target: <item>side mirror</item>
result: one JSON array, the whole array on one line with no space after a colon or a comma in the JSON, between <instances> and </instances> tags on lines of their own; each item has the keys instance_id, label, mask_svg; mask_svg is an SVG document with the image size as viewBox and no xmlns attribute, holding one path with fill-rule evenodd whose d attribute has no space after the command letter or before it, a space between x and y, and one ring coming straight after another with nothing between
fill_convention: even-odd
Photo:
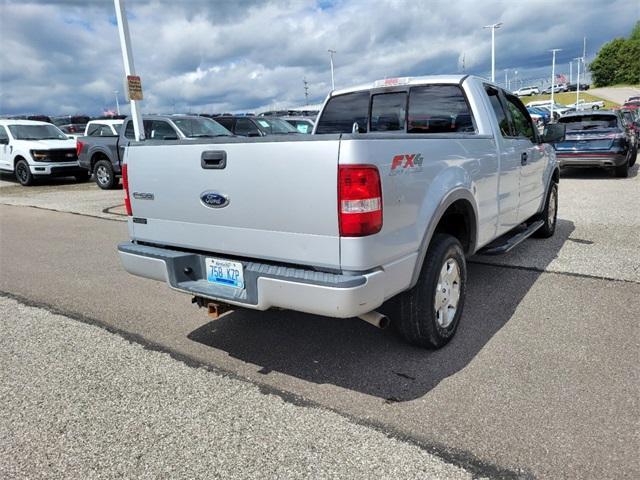
<instances>
[{"instance_id":1,"label":"side mirror","mask_svg":"<svg viewBox=\"0 0 640 480\"><path fill-rule=\"evenodd\" d=\"M0 138L0 145L8 145L9 141L9 139L7 138Z\"/></svg>"},{"instance_id":2,"label":"side mirror","mask_svg":"<svg viewBox=\"0 0 640 480\"><path fill-rule=\"evenodd\" d=\"M162 137L163 140L178 140L178 137L175 135L167 135Z\"/></svg>"},{"instance_id":3,"label":"side mirror","mask_svg":"<svg viewBox=\"0 0 640 480\"><path fill-rule=\"evenodd\" d=\"M558 143L564 141L566 132L566 125L558 123L551 123L546 125L544 129L542 134L541 143Z\"/></svg>"},{"instance_id":4,"label":"side mirror","mask_svg":"<svg viewBox=\"0 0 640 480\"><path fill-rule=\"evenodd\" d=\"M248 132L248 137L259 137L261 136L260 133L252 131L253 132Z\"/></svg>"}]
</instances>

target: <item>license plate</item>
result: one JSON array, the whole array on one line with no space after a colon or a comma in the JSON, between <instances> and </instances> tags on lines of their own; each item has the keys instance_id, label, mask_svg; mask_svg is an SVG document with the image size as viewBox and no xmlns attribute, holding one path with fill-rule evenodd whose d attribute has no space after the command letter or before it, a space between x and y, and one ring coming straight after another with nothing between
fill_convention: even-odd
<instances>
[{"instance_id":1,"label":"license plate","mask_svg":"<svg viewBox=\"0 0 640 480\"><path fill-rule=\"evenodd\" d=\"M239 262L232 261L213 258L206 258L206 263L207 280L212 283L242 289L244 288L243 264Z\"/></svg>"}]
</instances>

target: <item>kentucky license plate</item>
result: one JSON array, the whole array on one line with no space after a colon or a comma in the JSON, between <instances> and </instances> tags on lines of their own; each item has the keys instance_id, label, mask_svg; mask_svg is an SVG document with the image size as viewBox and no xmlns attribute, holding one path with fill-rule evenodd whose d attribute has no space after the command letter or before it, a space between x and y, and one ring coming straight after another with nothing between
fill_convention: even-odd
<instances>
[{"instance_id":1,"label":"kentucky license plate","mask_svg":"<svg viewBox=\"0 0 640 480\"><path fill-rule=\"evenodd\" d=\"M232 261L213 258L206 258L205 262L207 275L207 280L212 283L242 289L244 288L244 284L243 267L242 263Z\"/></svg>"}]
</instances>

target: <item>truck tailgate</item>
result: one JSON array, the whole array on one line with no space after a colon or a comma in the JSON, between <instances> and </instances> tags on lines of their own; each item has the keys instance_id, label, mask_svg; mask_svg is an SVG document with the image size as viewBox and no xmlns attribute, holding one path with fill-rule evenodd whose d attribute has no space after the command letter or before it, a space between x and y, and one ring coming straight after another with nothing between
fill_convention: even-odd
<instances>
[{"instance_id":1,"label":"truck tailgate","mask_svg":"<svg viewBox=\"0 0 640 480\"><path fill-rule=\"evenodd\" d=\"M125 160L128 166L129 189L134 220L130 220L133 240L198 250L223 255L230 255L339 269L340 261L337 209L337 174L339 139L320 140L254 141L220 143L137 145L128 147ZM213 194L211 204L225 196L229 203L221 208L206 205L206 193ZM220 157L225 157L224 168L210 168L220 165Z\"/></svg>"}]
</instances>

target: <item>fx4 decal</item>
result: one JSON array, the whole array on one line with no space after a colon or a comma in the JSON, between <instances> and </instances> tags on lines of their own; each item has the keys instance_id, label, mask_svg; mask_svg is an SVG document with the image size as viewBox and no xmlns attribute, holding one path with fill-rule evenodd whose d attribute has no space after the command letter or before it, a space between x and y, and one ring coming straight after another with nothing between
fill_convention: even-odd
<instances>
[{"instance_id":1,"label":"fx4 decal","mask_svg":"<svg viewBox=\"0 0 640 480\"><path fill-rule=\"evenodd\" d=\"M392 160L391 169L389 175L396 175L408 173L415 173L423 171L422 165L424 159L421 153L415 154L407 154L395 155Z\"/></svg>"}]
</instances>

